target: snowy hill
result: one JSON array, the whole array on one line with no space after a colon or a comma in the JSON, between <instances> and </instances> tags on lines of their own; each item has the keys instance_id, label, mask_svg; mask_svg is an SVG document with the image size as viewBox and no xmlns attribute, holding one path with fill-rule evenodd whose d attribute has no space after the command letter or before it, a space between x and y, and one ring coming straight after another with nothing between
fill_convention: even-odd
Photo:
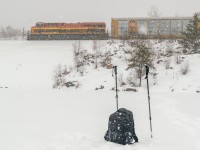
<instances>
[{"instance_id":1,"label":"snowy hill","mask_svg":"<svg viewBox=\"0 0 200 150\"><path fill-rule=\"evenodd\" d=\"M199 70L200 56L199 54L181 56L181 64L176 64L176 56L167 57L161 56L159 59L155 58L156 71L150 71L151 74L156 73L156 77L150 76L150 91L152 111L153 127L153 139L150 138L147 95L145 78L142 82L142 87L134 87L139 92L124 92L123 89L129 86L119 87L119 106L124 107L132 111L134 115L136 133L139 139L139 144L123 146L111 143L105 142L103 137L107 129L108 119L109 115L116 110L115 101L115 92L111 90L114 86L114 79L112 76L112 70L103 68L95 69L92 63L85 68L85 73L82 77L74 68L66 78L67 81L79 81L81 86L77 89L73 87L70 88L52 89L53 81L53 71L58 64L66 65L68 68L72 68L74 64L73 57L73 45L74 41L0 41L0 134L0 150L24 150L26 149L35 150L100 150L117 149L128 150L132 149L137 150L175 150L179 149L186 150L190 149L195 150L200 150L200 100L200 94L196 92L200 90ZM119 75L125 81L131 70L126 71L127 65L124 49L128 48L119 41L113 43L102 40L102 51L109 51L113 53L112 64L118 66ZM164 53L166 46L165 42L155 42L153 46L156 52ZM89 53L93 53L92 46L92 41L82 41L82 48L88 51ZM182 75L181 68L187 61L189 65L189 71L186 75ZM166 69L166 61L170 59L170 69ZM96 90L94 89L103 85L104 89ZM179 46L176 43L175 47Z\"/></svg>"}]
</instances>

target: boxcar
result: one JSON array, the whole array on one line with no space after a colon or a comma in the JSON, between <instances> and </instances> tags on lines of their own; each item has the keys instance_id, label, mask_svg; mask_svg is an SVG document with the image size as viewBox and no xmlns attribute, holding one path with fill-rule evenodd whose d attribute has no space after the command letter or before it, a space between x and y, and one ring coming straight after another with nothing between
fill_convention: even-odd
<instances>
[{"instance_id":1,"label":"boxcar","mask_svg":"<svg viewBox=\"0 0 200 150\"><path fill-rule=\"evenodd\" d=\"M112 18L111 23L111 37L114 38L118 39L127 38L157 38L162 39L181 38L181 32L185 31L187 26L192 19L192 17L161 17L159 18Z\"/></svg>"}]
</instances>

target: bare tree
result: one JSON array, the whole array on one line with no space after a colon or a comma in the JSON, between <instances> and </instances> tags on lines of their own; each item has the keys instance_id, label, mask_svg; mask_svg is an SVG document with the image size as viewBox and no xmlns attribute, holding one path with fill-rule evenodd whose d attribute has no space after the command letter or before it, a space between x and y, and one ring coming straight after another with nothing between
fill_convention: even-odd
<instances>
[{"instance_id":1,"label":"bare tree","mask_svg":"<svg viewBox=\"0 0 200 150\"><path fill-rule=\"evenodd\" d=\"M171 60L170 57L166 59L168 60L165 61L165 67L166 69L170 69Z\"/></svg>"},{"instance_id":2,"label":"bare tree","mask_svg":"<svg viewBox=\"0 0 200 150\"><path fill-rule=\"evenodd\" d=\"M176 64L181 64L181 50L177 49L176 49L175 53L174 57L175 55L175 60Z\"/></svg>"},{"instance_id":3,"label":"bare tree","mask_svg":"<svg viewBox=\"0 0 200 150\"><path fill-rule=\"evenodd\" d=\"M60 64L57 66L56 67L53 73L55 73L53 75L54 85L53 83L53 88L61 88L64 84L66 82L65 78L65 74L63 74L62 65Z\"/></svg>"},{"instance_id":4,"label":"bare tree","mask_svg":"<svg viewBox=\"0 0 200 150\"><path fill-rule=\"evenodd\" d=\"M98 57L97 54L98 56L97 49L98 45L97 47L97 41L95 40L93 40L93 47L95 58L95 69L99 68L98 67L98 60L97 62Z\"/></svg>"},{"instance_id":5,"label":"bare tree","mask_svg":"<svg viewBox=\"0 0 200 150\"><path fill-rule=\"evenodd\" d=\"M76 41L72 44L74 49L75 51L76 49L76 53L79 53L81 49L81 41L79 40L80 41Z\"/></svg>"},{"instance_id":6,"label":"bare tree","mask_svg":"<svg viewBox=\"0 0 200 150\"><path fill-rule=\"evenodd\" d=\"M85 66L87 62L86 58L87 54L87 51L85 50L81 50L78 57L79 57L79 71L82 77L84 74L85 70Z\"/></svg>"},{"instance_id":7,"label":"bare tree","mask_svg":"<svg viewBox=\"0 0 200 150\"><path fill-rule=\"evenodd\" d=\"M176 56L176 63L179 64L181 63L181 60L180 53L176 53L175 58Z\"/></svg>"},{"instance_id":8,"label":"bare tree","mask_svg":"<svg viewBox=\"0 0 200 150\"><path fill-rule=\"evenodd\" d=\"M100 63L102 67L106 67L107 65L111 63L112 59L111 57L112 55L110 51L106 51L102 56L100 62Z\"/></svg>"},{"instance_id":9,"label":"bare tree","mask_svg":"<svg viewBox=\"0 0 200 150\"><path fill-rule=\"evenodd\" d=\"M98 63L99 64L98 60L101 55L101 44L99 40L93 40L93 45L92 46L94 51L95 61L95 69L99 68L98 67Z\"/></svg>"},{"instance_id":10,"label":"bare tree","mask_svg":"<svg viewBox=\"0 0 200 150\"><path fill-rule=\"evenodd\" d=\"M149 9L148 14L149 17L157 18L161 17L162 13L161 13L156 5L152 5Z\"/></svg>"},{"instance_id":11,"label":"bare tree","mask_svg":"<svg viewBox=\"0 0 200 150\"><path fill-rule=\"evenodd\" d=\"M64 65L62 71L63 76L64 75L67 75L71 72L69 70L71 69L68 69L66 65Z\"/></svg>"},{"instance_id":12,"label":"bare tree","mask_svg":"<svg viewBox=\"0 0 200 150\"><path fill-rule=\"evenodd\" d=\"M77 70L77 72L79 72L80 62L79 56L81 49L81 42L79 41L74 41L76 42L72 44L73 48L74 63L74 64Z\"/></svg>"}]
</instances>

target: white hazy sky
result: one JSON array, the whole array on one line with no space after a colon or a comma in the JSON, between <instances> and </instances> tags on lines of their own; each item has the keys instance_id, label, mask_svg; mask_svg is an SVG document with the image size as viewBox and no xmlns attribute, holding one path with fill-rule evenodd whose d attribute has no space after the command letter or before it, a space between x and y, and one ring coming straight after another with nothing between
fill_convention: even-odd
<instances>
[{"instance_id":1,"label":"white hazy sky","mask_svg":"<svg viewBox=\"0 0 200 150\"><path fill-rule=\"evenodd\" d=\"M108 28L110 28L110 21L112 17L146 17L150 7L153 5L156 5L162 13L162 16L175 16L176 13L180 16L191 16L195 12L200 11L200 0L0 0L0 26L4 26L11 25L17 28L23 28L28 29L37 22L41 21L44 22L71 22L94 21L103 21L107 23Z\"/></svg>"}]
</instances>

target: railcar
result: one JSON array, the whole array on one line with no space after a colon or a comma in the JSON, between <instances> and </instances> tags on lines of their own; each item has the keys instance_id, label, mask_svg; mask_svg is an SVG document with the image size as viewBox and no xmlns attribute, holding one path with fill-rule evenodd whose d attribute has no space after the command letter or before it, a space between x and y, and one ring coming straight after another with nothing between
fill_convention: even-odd
<instances>
[{"instance_id":1,"label":"railcar","mask_svg":"<svg viewBox=\"0 0 200 150\"><path fill-rule=\"evenodd\" d=\"M112 18L111 23L111 37L116 39L131 38L137 38L135 39L142 38L146 39L144 38L169 39L177 39L182 38L182 34L181 33L186 30L186 28L189 23L193 18L191 17L160 17L158 18ZM197 25L200 26L200 23Z\"/></svg>"},{"instance_id":2,"label":"railcar","mask_svg":"<svg viewBox=\"0 0 200 150\"><path fill-rule=\"evenodd\" d=\"M31 27L31 31L28 34L27 39L30 40L107 40L108 38L108 34L106 31L106 24L103 22L89 22L69 23L49 23L37 22L35 26Z\"/></svg>"}]
</instances>

